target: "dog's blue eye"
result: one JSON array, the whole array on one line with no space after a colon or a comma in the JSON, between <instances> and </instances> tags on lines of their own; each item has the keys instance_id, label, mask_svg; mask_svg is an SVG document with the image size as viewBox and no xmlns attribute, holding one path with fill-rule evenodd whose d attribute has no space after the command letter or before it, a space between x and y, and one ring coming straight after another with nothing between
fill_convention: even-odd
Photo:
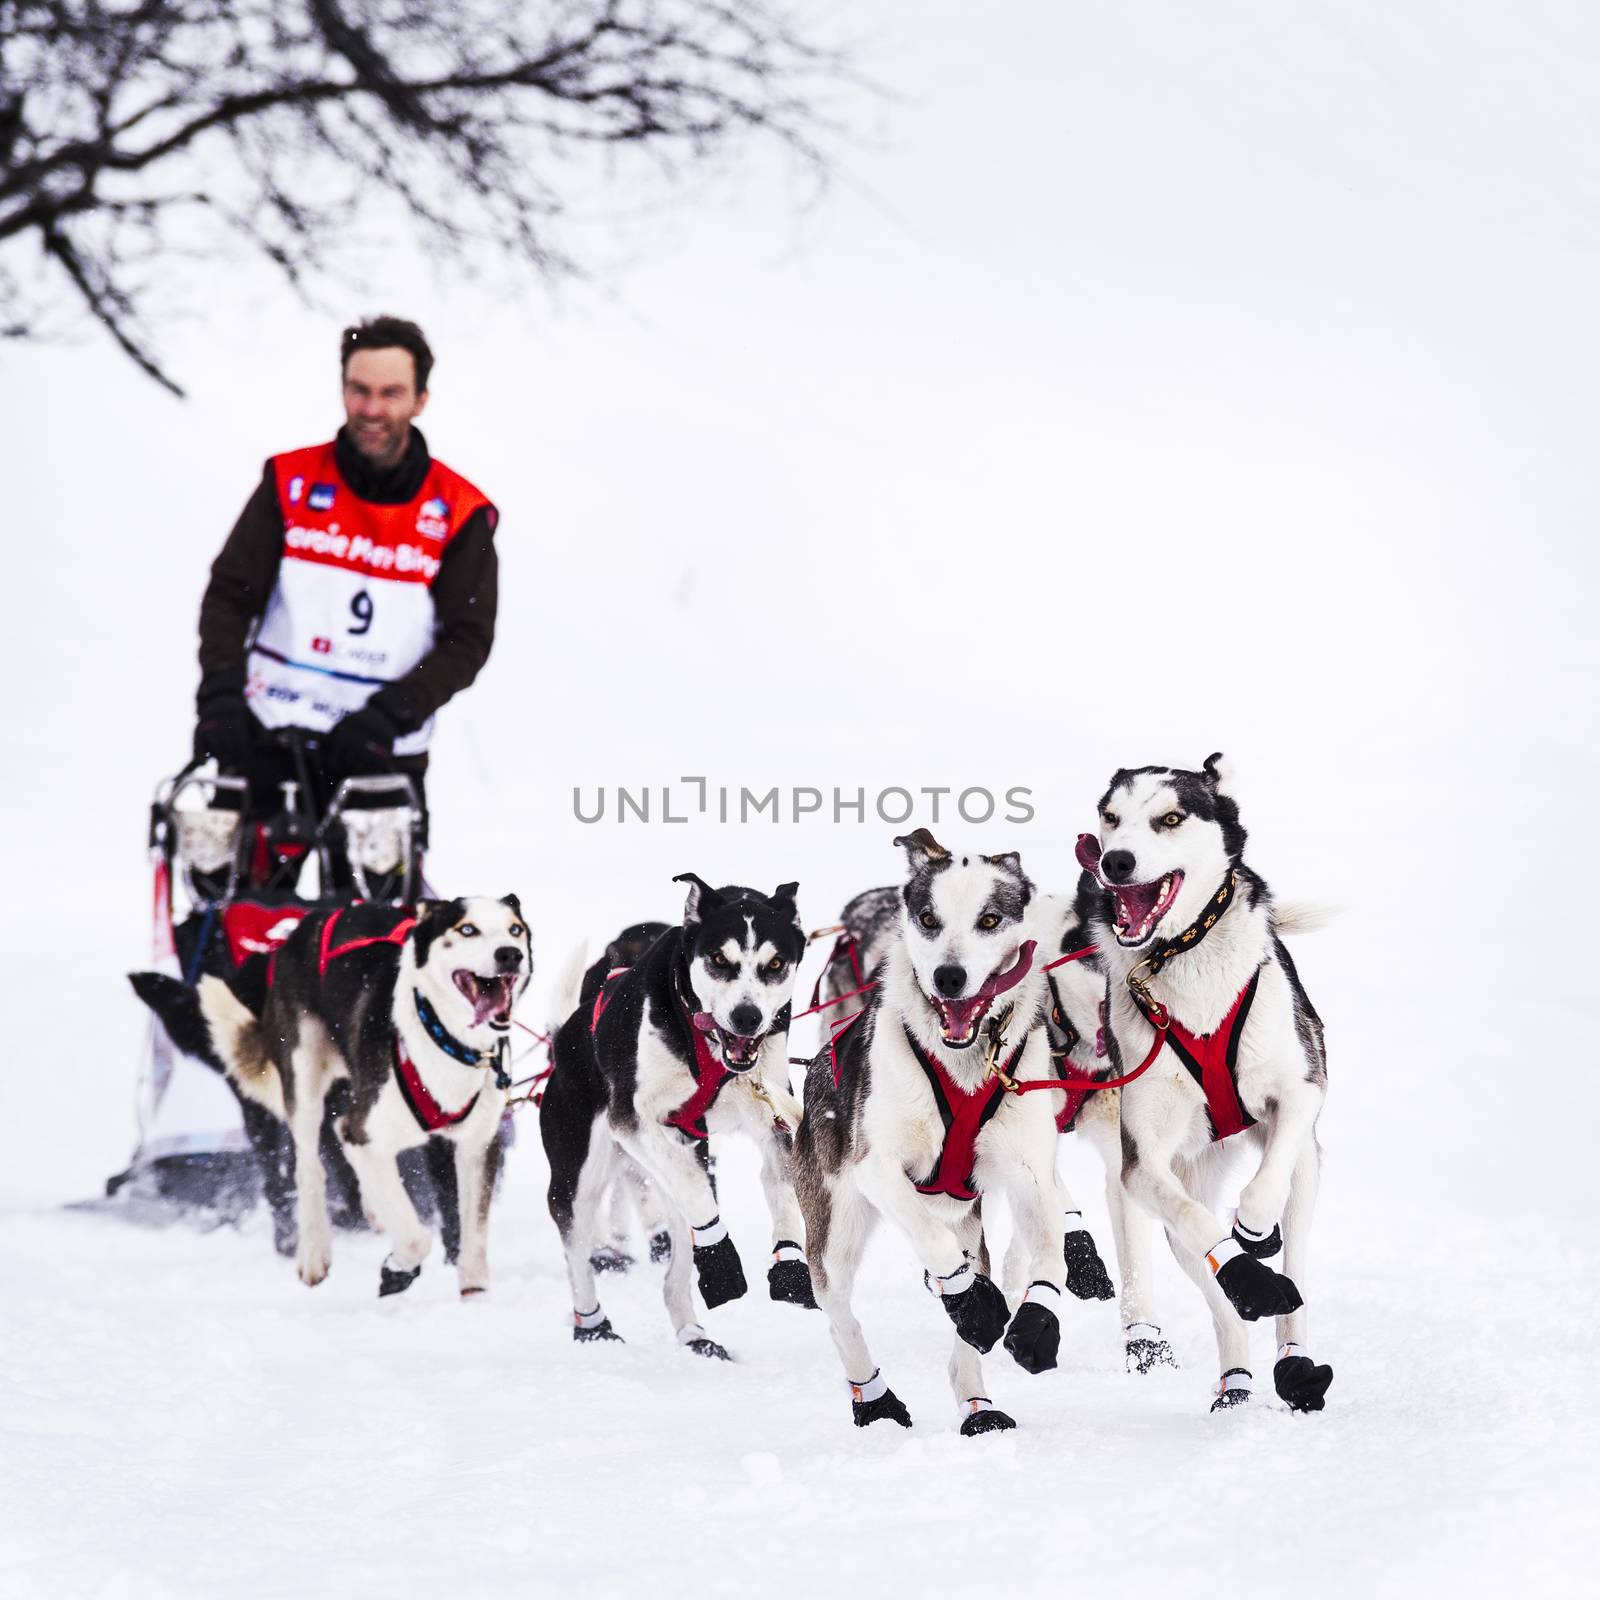
<instances>
[{"instance_id":1,"label":"dog's blue eye","mask_svg":"<svg viewBox=\"0 0 1600 1600\"><path fill-rule=\"evenodd\" d=\"M479 931L473 924L467 923L459 926L457 930L463 937L476 937Z\"/></svg>"}]
</instances>

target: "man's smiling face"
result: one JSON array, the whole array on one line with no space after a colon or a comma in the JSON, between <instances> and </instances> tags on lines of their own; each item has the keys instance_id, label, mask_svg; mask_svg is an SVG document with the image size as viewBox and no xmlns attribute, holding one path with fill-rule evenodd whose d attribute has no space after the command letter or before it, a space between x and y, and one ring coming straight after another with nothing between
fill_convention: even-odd
<instances>
[{"instance_id":1,"label":"man's smiling face","mask_svg":"<svg viewBox=\"0 0 1600 1600\"><path fill-rule=\"evenodd\" d=\"M349 436L362 455L377 469L395 466L405 454L411 423L424 411L429 394L417 392L415 360L409 351L398 346L355 350L344 364L343 399Z\"/></svg>"}]
</instances>

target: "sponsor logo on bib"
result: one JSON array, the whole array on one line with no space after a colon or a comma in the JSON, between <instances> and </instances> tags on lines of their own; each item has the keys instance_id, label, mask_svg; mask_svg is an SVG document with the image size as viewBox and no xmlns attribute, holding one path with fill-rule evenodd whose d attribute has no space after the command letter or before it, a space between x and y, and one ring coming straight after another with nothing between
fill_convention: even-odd
<instances>
[{"instance_id":1,"label":"sponsor logo on bib","mask_svg":"<svg viewBox=\"0 0 1600 1600\"><path fill-rule=\"evenodd\" d=\"M303 475L295 475L289 481L287 488L288 497L291 504L298 504L304 492L305 480Z\"/></svg>"},{"instance_id":2,"label":"sponsor logo on bib","mask_svg":"<svg viewBox=\"0 0 1600 1600\"><path fill-rule=\"evenodd\" d=\"M420 509L416 524L417 533L434 540L443 540L448 532L449 505L441 497L434 497L424 503Z\"/></svg>"},{"instance_id":3,"label":"sponsor logo on bib","mask_svg":"<svg viewBox=\"0 0 1600 1600\"><path fill-rule=\"evenodd\" d=\"M331 508L334 503L336 490L334 485L326 483L313 483L307 501L308 508L314 511L325 511Z\"/></svg>"}]
</instances>

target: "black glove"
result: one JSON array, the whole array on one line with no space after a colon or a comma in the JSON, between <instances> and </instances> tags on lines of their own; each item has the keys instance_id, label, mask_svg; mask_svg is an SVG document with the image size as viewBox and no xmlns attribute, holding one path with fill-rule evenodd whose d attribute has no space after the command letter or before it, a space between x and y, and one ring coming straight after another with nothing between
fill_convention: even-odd
<instances>
[{"instance_id":1,"label":"black glove","mask_svg":"<svg viewBox=\"0 0 1600 1600\"><path fill-rule=\"evenodd\" d=\"M1056 1313L1048 1302L1060 1303L1060 1293L1051 1284L1039 1282L1029 1286L1028 1296L1018 1308L1005 1335L1005 1348L1025 1371L1036 1374L1056 1367L1060 1343L1060 1325Z\"/></svg>"},{"instance_id":2,"label":"black glove","mask_svg":"<svg viewBox=\"0 0 1600 1600\"><path fill-rule=\"evenodd\" d=\"M196 698L197 720L192 747L197 762L214 756L221 771L238 767L245 761L255 743L257 724L247 705L237 674L229 674L224 677L203 680Z\"/></svg>"},{"instance_id":3,"label":"black glove","mask_svg":"<svg viewBox=\"0 0 1600 1600\"><path fill-rule=\"evenodd\" d=\"M327 735L324 742L324 765L330 776L342 777L385 774L394 771L393 745L402 730L397 719L384 707L372 701L365 706L344 716Z\"/></svg>"},{"instance_id":4,"label":"black glove","mask_svg":"<svg viewBox=\"0 0 1600 1600\"><path fill-rule=\"evenodd\" d=\"M925 1272L926 1285L938 1296L962 1339L981 1353L989 1351L1002 1335L1009 1319L1009 1310L1004 1295L995 1283L966 1263L948 1278L936 1280ZM940 1285L956 1285L956 1292L951 1292Z\"/></svg>"}]
</instances>

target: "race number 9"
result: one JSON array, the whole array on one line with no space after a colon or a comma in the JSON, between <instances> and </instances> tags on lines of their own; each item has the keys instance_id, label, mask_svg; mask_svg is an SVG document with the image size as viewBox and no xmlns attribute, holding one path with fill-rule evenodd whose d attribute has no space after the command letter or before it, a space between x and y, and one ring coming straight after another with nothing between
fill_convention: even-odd
<instances>
[{"instance_id":1,"label":"race number 9","mask_svg":"<svg viewBox=\"0 0 1600 1600\"><path fill-rule=\"evenodd\" d=\"M370 594L362 589L352 597L350 604L351 615L357 620L346 630L352 635L364 635L370 630L374 613L374 605Z\"/></svg>"}]
</instances>

